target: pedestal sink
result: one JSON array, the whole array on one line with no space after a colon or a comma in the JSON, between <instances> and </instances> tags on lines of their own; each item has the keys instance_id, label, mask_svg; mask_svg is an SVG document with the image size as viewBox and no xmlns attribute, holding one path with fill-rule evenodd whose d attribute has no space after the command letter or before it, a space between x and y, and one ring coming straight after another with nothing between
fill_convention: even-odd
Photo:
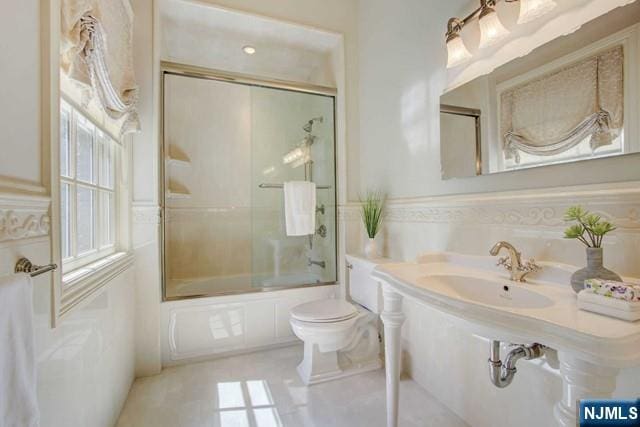
<instances>
[{"instance_id":1,"label":"pedestal sink","mask_svg":"<svg viewBox=\"0 0 640 427\"><path fill-rule=\"evenodd\" d=\"M569 285L571 275L575 267L554 263L540 263L542 270L527 276L527 284L510 281L506 272L495 266L495 258L447 253L432 253L420 256L416 262L388 264L377 267L371 276L382 284L384 308L381 316L385 332L385 358L387 381L387 427L397 427L400 362L400 329L405 319L402 309L403 298L411 298L461 319L460 323L472 333L494 340L524 344L537 343L557 351L561 378L563 382L562 398L554 407L554 417L558 426L576 426L576 402L584 398L608 398L614 390L619 368L640 365L640 322L631 323L579 310L576 304L576 297Z\"/></svg>"}]
</instances>

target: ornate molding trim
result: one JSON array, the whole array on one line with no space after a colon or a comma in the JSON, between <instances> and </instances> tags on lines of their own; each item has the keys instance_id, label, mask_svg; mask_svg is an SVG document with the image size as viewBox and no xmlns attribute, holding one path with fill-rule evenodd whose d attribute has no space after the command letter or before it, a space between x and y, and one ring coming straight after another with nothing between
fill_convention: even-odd
<instances>
[{"instance_id":1,"label":"ornate molding trim","mask_svg":"<svg viewBox=\"0 0 640 427\"><path fill-rule=\"evenodd\" d=\"M49 235L50 229L50 218L49 214L50 198L38 195L32 195L0 193L0 242L14 241L28 238L45 236Z\"/></svg>"},{"instance_id":2,"label":"ornate molding trim","mask_svg":"<svg viewBox=\"0 0 640 427\"><path fill-rule=\"evenodd\" d=\"M640 182L629 183L553 189L542 191L529 191L472 195L448 196L407 199L390 199L387 204L386 219L391 222L440 223L460 223L482 225L533 226L560 227L564 225L563 215L566 208L572 205L580 204L616 224L619 229L630 231L640 231ZM355 203L339 206L339 219L343 221L360 220L359 205Z\"/></svg>"},{"instance_id":3,"label":"ornate molding trim","mask_svg":"<svg viewBox=\"0 0 640 427\"><path fill-rule=\"evenodd\" d=\"M15 194L38 197L46 196L47 190L38 182L0 175L0 193L5 193L15 195Z\"/></svg>"}]
</instances>

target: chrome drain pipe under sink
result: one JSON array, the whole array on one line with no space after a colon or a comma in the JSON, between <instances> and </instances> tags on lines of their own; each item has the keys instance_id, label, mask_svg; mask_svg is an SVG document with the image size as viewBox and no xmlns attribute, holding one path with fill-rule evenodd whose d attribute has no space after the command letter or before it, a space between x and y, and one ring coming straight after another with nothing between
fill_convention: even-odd
<instances>
[{"instance_id":1,"label":"chrome drain pipe under sink","mask_svg":"<svg viewBox=\"0 0 640 427\"><path fill-rule=\"evenodd\" d=\"M505 388L511 383L517 371L516 366L517 361L521 359L530 360L539 358L544 355L544 346L540 344L535 343L531 345L518 345L507 354L504 365L500 359L500 346L501 342L493 339L491 343L489 363L490 371L490 378L492 383L499 388Z\"/></svg>"}]
</instances>

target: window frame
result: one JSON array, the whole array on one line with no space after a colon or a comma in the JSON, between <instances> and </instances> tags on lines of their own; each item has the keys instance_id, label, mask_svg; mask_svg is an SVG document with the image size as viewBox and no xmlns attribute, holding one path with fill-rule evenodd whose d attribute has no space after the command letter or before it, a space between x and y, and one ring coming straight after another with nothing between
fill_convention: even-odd
<instances>
[{"instance_id":1,"label":"window frame","mask_svg":"<svg viewBox=\"0 0 640 427\"><path fill-rule=\"evenodd\" d=\"M584 47L531 70L523 74L498 84L492 83L495 94L495 110L490 112L492 121L499 129L501 107L500 102L502 93L507 90L532 79L571 64L582 60L616 46L622 46L624 53L624 114L623 137L621 151L611 152L604 149L599 151L599 155L586 156L582 155L545 162L532 163L518 167L508 165L504 158L502 147L502 140L497 129L493 134L499 135L491 145L489 173L514 171L552 165L571 163L586 160L618 156L640 151L640 142L636 136L640 133L640 129L634 120L628 118L635 118L640 108L637 99L640 92L640 68L636 65L640 50L640 24L635 24L630 26Z\"/></svg>"},{"instance_id":2,"label":"window frame","mask_svg":"<svg viewBox=\"0 0 640 427\"><path fill-rule=\"evenodd\" d=\"M66 118L68 122L68 175L63 175L62 166L62 132L60 132L60 142L57 153L61 163L58 178L60 193L59 203L61 231L63 230L62 219L63 187L68 184L69 212L69 236L60 234L60 249L62 269L62 288L63 300L67 291L76 291L84 286L78 280L79 272L86 271L91 273L93 264L106 264L102 261L112 258L119 259L117 254L125 252L120 231L122 220L122 196L121 192L122 180L122 157L126 150L124 146L89 115L76 104L65 96L60 96L60 127ZM82 253L78 253L77 216L78 188L88 188L93 192L92 221L93 244L91 249ZM78 177L78 163L77 152L79 143L77 134L78 126L82 126L82 121L91 125L92 133L92 182L88 182ZM110 239L103 239L104 227L107 222L102 198L105 193L111 198L113 205L111 213L112 217L108 221L110 225ZM110 151L111 175L108 183L103 180L105 147ZM62 251L63 241L69 237L69 257Z\"/></svg>"}]
</instances>

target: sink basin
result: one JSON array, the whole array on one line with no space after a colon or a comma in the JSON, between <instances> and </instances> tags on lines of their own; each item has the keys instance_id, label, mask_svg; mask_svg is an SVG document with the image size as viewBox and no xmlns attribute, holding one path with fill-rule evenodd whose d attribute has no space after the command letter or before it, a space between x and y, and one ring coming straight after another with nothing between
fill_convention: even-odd
<instances>
[{"instance_id":1,"label":"sink basin","mask_svg":"<svg viewBox=\"0 0 640 427\"><path fill-rule=\"evenodd\" d=\"M493 306L528 309L532 309L549 307L554 304L551 299L527 288L527 283L512 283L492 281L481 278L474 278L457 275L430 275L422 278L429 281L434 285L440 286L449 290L463 298L472 301Z\"/></svg>"},{"instance_id":2,"label":"sink basin","mask_svg":"<svg viewBox=\"0 0 640 427\"><path fill-rule=\"evenodd\" d=\"M493 332L494 336L501 334L506 330L520 335L524 329L530 332L522 342L539 342L557 349L567 348L574 352L577 347L584 352L585 358L606 353L607 360L630 358L640 361L640 322L630 323L581 310L577 307L576 296L568 284L576 267L550 262L539 262L542 270L531 274L528 283L513 282L508 279L508 273L503 268L496 266L494 257L465 255L446 252L435 252L420 255L415 262L387 263L376 267L372 274L373 278L385 286L387 291L417 299L440 310L469 321L468 326L475 333L485 336L499 323L503 328ZM590 341L585 344L584 337L589 337Z\"/></svg>"}]
</instances>

